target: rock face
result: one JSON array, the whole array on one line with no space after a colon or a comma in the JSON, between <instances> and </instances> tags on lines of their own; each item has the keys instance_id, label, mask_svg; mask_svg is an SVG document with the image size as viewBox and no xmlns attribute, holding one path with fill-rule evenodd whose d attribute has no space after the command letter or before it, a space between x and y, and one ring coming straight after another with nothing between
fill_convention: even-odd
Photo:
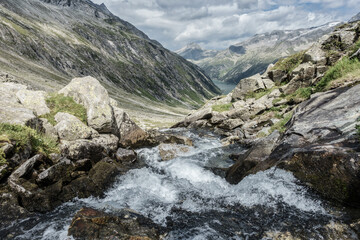
<instances>
[{"instance_id":1,"label":"rock face","mask_svg":"<svg viewBox=\"0 0 360 240\"><path fill-rule=\"evenodd\" d=\"M275 84L269 79L263 79L260 74L258 74L248 78L242 79L233 91L232 95L232 99L235 100L240 100L244 99L247 94L261 90L269 89L273 87Z\"/></svg>"},{"instance_id":2,"label":"rock face","mask_svg":"<svg viewBox=\"0 0 360 240\"><path fill-rule=\"evenodd\" d=\"M322 26L309 29L301 29L290 31L282 31L278 30L270 33L258 34L247 40L234 45L225 50L218 52L215 56L203 54L193 54L198 57L196 59L185 49L179 51L180 55L200 66L211 78L230 83L238 84L240 80L244 79L265 71L268 65L279 59L290 55L296 52L307 49L322 36L332 31L337 23L329 23ZM206 53L207 51L203 49L201 53ZM197 53L195 47L193 52Z\"/></svg>"},{"instance_id":3,"label":"rock face","mask_svg":"<svg viewBox=\"0 0 360 240\"><path fill-rule=\"evenodd\" d=\"M71 81L68 85L59 91L60 94L64 94L66 96L70 96L78 103L84 105L87 111L87 121L89 126L101 133L111 133L113 124L113 111L110 105L110 99L107 90L94 78L89 76L82 78L76 78Z\"/></svg>"},{"instance_id":4,"label":"rock face","mask_svg":"<svg viewBox=\"0 0 360 240\"><path fill-rule=\"evenodd\" d=\"M325 197L356 207L360 207L360 193L357 186L360 184L360 173L359 142L355 127L360 116L360 95L356 93L360 92L360 84L353 87L341 88L326 92L314 95L311 99L300 104L296 110L288 128L285 134L267 159L253 167L248 173L252 173L269 168L275 165L279 167L293 172L296 177L313 188ZM238 181L243 178L239 177Z\"/></svg>"},{"instance_id":5,"label":"rock face","mask_svg":"<svg viewBox=\"0 0 360 240\"><path fill-rule=\"evenodd\" d=\"M163 234L163 229L155 224L150 220L130 210L123 210L116 215L111 215L89 208L84 208L75 214L67 234L73 237L77 240L86 239L94 239L92 240L101 239L134 239L140 240L161 239L161 234Z\"/></svg>"},{"instance_id":6,"label":"rock face","mask_svg":"<svg viewBox=\"0 0 360 240\"><path fill-rule=\"evenodd\" d=\"M142 32L129 23L112 14L104 5L99 5L87 0L30 0L17 3L11 0L3 0L0 4L2 9L9 13L1 15L8 24L0 25L0 50L10 53L6 59L0 60L1 64L9 66L11 73L17 78L32 84L38 89L43 89L49 92L68 83L69 78L91 76L96 78L114 94L121 94L125 91L130 98L145 97L149 100L166 101L172 100L177 101L184 99L191 104L199 104L190 97L194 95L199 99L203 100L221 92L204 73L200 68L165 48L159 43L151 39ZM43 19L47 19L49 23L47 26L43 25ZM34 44L40 41L44 44Z\"/></svg>"}]
</instances>

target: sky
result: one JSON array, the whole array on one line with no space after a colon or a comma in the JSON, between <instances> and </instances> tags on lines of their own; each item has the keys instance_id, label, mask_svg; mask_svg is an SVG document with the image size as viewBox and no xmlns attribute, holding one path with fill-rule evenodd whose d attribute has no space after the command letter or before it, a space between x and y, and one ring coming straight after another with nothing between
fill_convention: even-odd
<instances>
[{"instance_id":1,"label":"sky","mask_svg":"<svg viewBox=\"0 0 360 240\"><path fill-rule=\"evenodd\" d=\"M99 4L104 3L112 13L131 23L144 32L151 38L158 41L167 48L174 51L180 49L189 43L196 42L206 49L225 49L231 45L242 41L254 35L277 30L289 30L316 26L335 21L347 21L353 16L360 12L360 0L237 0L92 0Z\"/></svg>"}]
</instances>

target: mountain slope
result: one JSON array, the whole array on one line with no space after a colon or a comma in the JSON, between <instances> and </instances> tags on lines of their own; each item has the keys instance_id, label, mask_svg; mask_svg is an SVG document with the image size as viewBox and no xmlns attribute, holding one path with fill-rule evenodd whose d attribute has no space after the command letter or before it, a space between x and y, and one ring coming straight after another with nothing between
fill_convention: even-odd
<instances>
[{"instance_id":1,"label":"mountain slope","mask_svg":"<svg viewBox=\"0 0 360 240\"><path fill-rule=\"evenodd\" d=\"M210 57L214 57L220 51L213 50L209 50L203 49L199 44L193 43L191 43L189 44L183 48L175 52L186 59L191 60L199 60Z\"/></svg>"},{"instance_id":2,"label":"mountain slope","mask_svg":"<svg viewBox=\"0 0 360 240\"><path fill-rule=\"evenodd\" d=\"M304 50L308 48L319 38L325 34L332 31L337 23L330 23L322 26L306 29L302 29L287 31L274 31L270 33L260 34L253 37L245 41L231 46L227 49L218 53L215 57L208 57L194 61L192 61L202 68L211 78L230 83L238 83L240 79L248 77L265 71L267 66L278 59L284 57L291 55L296 52Z\"/></svg>"},{"instance_id":3,"label":"mountain slope","mask_svg":"<svg viewBox=\"0 0 360 240\"><path fill-rule=\"evenodd\" d=\"M115 98L121 99L123 95L127 95L124 100L129 101L129 96L140 96L140 99L145 97L149 100L162 102L173 105L180 104L188 106L195 105L219 92L217 88L205 74L196 66L164 48L158 42L151 40L143 33L130 24L111 14L105 5L97 5L88 0L25 0L21 1L5 0L0 2L0 68L3 73L8 73L18 80L30 82L35 88L46 89L58 88L66 84L74 77L90 75L98 79L105 85Z\"/></svg>"}]
</instances>

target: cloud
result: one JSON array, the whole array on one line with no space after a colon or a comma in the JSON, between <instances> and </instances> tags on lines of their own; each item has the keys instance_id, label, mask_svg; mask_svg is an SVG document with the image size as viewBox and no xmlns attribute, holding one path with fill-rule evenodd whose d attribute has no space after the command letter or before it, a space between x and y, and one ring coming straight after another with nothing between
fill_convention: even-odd
<instances>
[{"instance_id":1,"label":"cloud","mask_svg":"<svg viewBox=\"0 0 360 240\"><path fill-rule=\"evenodd\" d=\"M304 28L320 25L332 21L345 21L357 13L360 0L195 0L99 0L93 0L97 3L104 2L111 11L121 18L133 24L152 38L157 40L172 50L176 50L191 42L197 42L207 48L223 49L256 34L278 30Z\"/></svg>"}]
</instances>

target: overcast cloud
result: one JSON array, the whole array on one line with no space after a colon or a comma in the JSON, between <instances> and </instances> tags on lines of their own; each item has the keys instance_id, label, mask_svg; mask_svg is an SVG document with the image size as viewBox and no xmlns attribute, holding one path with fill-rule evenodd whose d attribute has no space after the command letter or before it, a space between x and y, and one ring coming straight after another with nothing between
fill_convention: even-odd
<instances>
[{"instance_id":1,"label":"overcast cloud","mask_svg":"<svg viewBox=\"0 0 360 240\"><path fill-rule=\"evenodd\" d=\"M225 49L230 45L241 41L256 34L278 30L305 28L324 24L333 21L346 21L360 11L360 0L238 0L93 0L96 4L104 3L114 14L131 23L144 32L151 38L158 41L171 50L177 50L191 42L196 42L208 49Z\"/></svg>"}]
</instances>

